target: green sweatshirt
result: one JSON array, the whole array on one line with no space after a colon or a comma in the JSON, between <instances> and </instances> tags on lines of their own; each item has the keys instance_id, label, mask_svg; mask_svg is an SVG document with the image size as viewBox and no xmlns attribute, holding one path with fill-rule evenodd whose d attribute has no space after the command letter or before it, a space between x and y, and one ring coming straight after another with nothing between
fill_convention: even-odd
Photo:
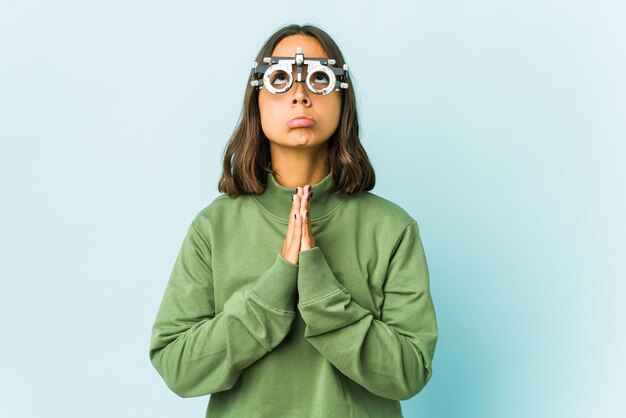
<instances>
[{"instance_id":1,"label":"green sweatshirt","mask_svg":"<svg viewBox=\"0 0 626 418\"><path fill-rule=\"evenodd\" d=\"M416 221L397 205L370 192L352 196L331 193L334 182L332 172L320 182L311 186L314 193L310 208L313 235L317 246L300 252L297 266L279 255L285 238L294 189L278 184L272 174L267 174L267 188L262 195L244 195L234 199L223 193L196 215L188 229L172 271L153 326L149 354L150 360L169 388L183 398L211 394L205 417L269 418L336 417L402 417L400 402L417 395L432 376L432 362L438 335L437 323L429 286L429 273Z\"/></svg>"}]
</instances>

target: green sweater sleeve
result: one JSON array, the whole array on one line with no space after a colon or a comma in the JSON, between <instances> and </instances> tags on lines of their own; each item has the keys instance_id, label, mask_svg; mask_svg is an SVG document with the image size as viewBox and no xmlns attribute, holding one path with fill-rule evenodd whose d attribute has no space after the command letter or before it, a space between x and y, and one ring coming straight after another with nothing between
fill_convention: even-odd
<instances>
[{"instance_id":1,"label":"green sweater sleeve","mask_svg":"<svg viewBox=\"0 0 626 418\"><path fill-rule=\"evenodd\" d=\"M213 273L210 263L210 246L192 223L188 230L175 263L153 326L149 354L152 363L169 388L181 397L193 397L231 389L244 369L276 347L286 336L295 318L295 297L298 266L291 263L278 254L273 265L263 273L253 287L234 293L224 304L223 310L216 314L213 293Z\"/></svg>"},{"instance_id":2,"label":"green sweater sleeve","mask_svg":"<svg viewBox=\"0 0 626 418\"><path fill-rule=\"evenodd\" d=\"M391 257L383 288L384 296L381 319L374 319L372 313L353 301L347 288L338 282L319 247L315 247L301 252L299 258L298 286L299 298L298 308L306 324L305 337L321 354L346 376L376 395L395 400L409 399L422 390L432 375L432 361L438 335L435 313L429 287L429 274L417 224L414 220L404 230Z\"/></svg>"}]
</instances>

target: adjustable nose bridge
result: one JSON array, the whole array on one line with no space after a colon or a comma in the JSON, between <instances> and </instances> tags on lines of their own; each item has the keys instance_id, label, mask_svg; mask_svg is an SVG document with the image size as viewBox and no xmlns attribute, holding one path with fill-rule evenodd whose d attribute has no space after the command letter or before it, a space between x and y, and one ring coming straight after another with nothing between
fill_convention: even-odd
<instances>
[{"instance_id":1,"label":"adjustable nose bridge","mask_svg":"<svg viewBox=\"0 0 626 418\"><path fill-rule=\"evenodd\" d=\"M298 82L298 67L294 63L293 68L293 84L291 88L293 96L292 99L292 103L296 104L299 99L305 104L309 104L308 96L309 92L305 82L307 74L307 65L302 65L300 74L301 78Z\"/></svg>"},{"instance_id":2,"label":"adjustable nose bridge","mask_svg":"<svg viewBox=\"0 0 626 418\"><path fill-rule=\"evenodd\" d=\"M294 64L293 67L293 77L294 83L305 83L306 78L308 73L308 65L302 65L298 68L298 66ZM297 70L300 69L300 74ZM300 80L298 80L298 77L300 77Z\"/></svg>"},{"instance_id":3,"label":"adjustable nose bridge","mask_svg":"<svg viewBox=\"0 0 626 418\"><path fill-rule=\"evenodd\" d=\"M303 72L308 67L304 63L304 56L301 47L298 47L297 50L294 61L293 68L295 71L295 82L301 82L304 80L304 76Z\"/></svg>"}]
</instances>

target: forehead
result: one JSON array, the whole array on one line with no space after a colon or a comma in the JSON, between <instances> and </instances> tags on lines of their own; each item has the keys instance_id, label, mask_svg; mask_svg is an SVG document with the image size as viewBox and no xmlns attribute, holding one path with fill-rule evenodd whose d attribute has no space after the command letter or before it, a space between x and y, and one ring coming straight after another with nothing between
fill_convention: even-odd
<instances>
[{"instance_id":1,"label":"forehead","mask_svg":"<svg viewBox=\"0 0 626 418\"><path fill-rule=\"evenodd\" d=\"M292 35L283 39L277 44L272 53L272 56L279 56L290 57L295 55L298 47L301 47L305 57L318 58L329 58L326 52L319 41L313 37L302 35Z\"/></svg>"}]
</instances>

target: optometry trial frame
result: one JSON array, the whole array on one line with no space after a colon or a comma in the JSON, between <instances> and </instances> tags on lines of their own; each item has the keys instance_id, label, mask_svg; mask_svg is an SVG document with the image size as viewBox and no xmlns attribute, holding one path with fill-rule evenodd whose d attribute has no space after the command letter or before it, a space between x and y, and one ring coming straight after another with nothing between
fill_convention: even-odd
<instances>
[{"instance_id":1,"label":"optometry trial frame","mask_svg":"<svg viewBox=\"0 0 626 418\"><path fill-rule=\"evenodd\" d=\"M334 91L349 88L346 82L348 71L348 65L344 64L342 68L335 68L336 60L328 58L305 58L301 47L298 47L294 57L265 57L262 62L266 64L260 66L253 62L251 73L252 78L251 85L259 90L264 87L270 94L280 94L289 90L295 81L292 72L292 67L296 65L296 82L305 82L308 89L315 94L327 95ZM302 81L302 69L305 65L307 69L307 77Z\"/></svg>"}]
</instances>

